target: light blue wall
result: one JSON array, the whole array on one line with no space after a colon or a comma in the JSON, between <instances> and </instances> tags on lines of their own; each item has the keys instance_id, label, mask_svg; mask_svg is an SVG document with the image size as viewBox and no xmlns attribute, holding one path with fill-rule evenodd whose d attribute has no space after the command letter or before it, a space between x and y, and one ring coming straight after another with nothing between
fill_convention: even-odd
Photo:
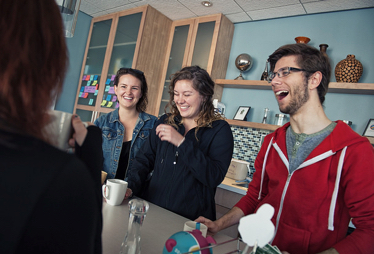
<instances>
[{"instance_id":1,"label":"light blue wall","mask_svg":"<svg viewBox=\"0 0 374 254\"><path fill-rule=\"evenodd\" d=\"M311 39L308 44L319 49L319 44L325 43L329 45L327 52L331 60L333 71L337 63L349 54L354 54L364 67L363 75L359 81L361 83L374 83L374 8L365 9L309 15L235 24L235 29L226 78L233 79L239 75L239 71L235 68L235 59L239 54L244 53L251 55L254 61L253 67L247 72L243 73L244 78L250 80L259 80L264 69L267 57L280 46L291 43L295 43L294 38L298 36L305 36ZM338 119L349 120L353 122L352 128L361 135L369 119L374 117L374 95L363 95L332 93L328 93L326 97L325 106L326 113L330 119L334 120ZM248 106L252 107L247 117L248 121L261 122L264 108L267 107L271 110L270 114L271 118L269 123L273 123L275 114L280 113L272 91L246 89L224 88L223 92L222 101L226 106L226 116L229 120L233 118L239 106ZM331 81L336 82L333 72Z\"/></svg>"},{"instance_id":2,"label":"light blue wall","mask_svg":"<svg viewBox=\"0 0 374 254\"><path fill-rule=\"evenodd\" d=\"M62 93L56 103L55 108L57 110L73 113L74 105L79 81L79 77L81 70L87 40L92 17L82 12L79 12L76 26L74 36L71 38L66 38L66 42L68 47L69 53L69 67L65 78L64 85Z\"/></svg>"},{"instance_id":3,"label":"light blue wall","mask_svg":"<svg viewBox=\"0 0 374 254\"><path fill-rule=\"evenodd\" d=\"M263 72L265 61L270 54L281 45L293 43L296 36L306 36L312 39L308 44L319 48L319 44L325 43L329 45L327 53L331 59L333 70L337 63L349 54L354 54L364 67L364 71L359 83L374 83L374 65L372 61L374 57L374 8L364 9L276 19L236 24L226 78L233 79L239 75L234 63L237 56L242 53L247 53L251 55L254 61L253 67L242 75L247 79L258 80ZM83 57L92 17L80 12L78 18L75 34L73 38L67 38L67 43L70 55L70 65L65 79L63 92L56 104L56 109L68 112L73 112ZM338 119L349 120L353 122L353 129L361 134L364 130L369 119L374 117L374 95L362 95L329 93L326 97L325 107L328 117L333 120ZM277 104L271 91L225 88L223 92L222 101L226 106L226 118L232 119L238 107L247 105L252 107L248 115L248 121L261 122L263 110L266 106L271 110L269 123L273 123L273 116L279 112ZM333 74L331 81L336 81Z\"/></svg>"}]
</instances>

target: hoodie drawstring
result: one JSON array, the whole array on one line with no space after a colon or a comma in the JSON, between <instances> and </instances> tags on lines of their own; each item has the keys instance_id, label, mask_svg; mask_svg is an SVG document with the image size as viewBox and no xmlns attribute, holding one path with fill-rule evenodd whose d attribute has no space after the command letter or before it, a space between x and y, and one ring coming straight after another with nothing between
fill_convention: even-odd
<instances>
[{"instance_id":1,"label":"hoodie drawstring","mask_svg":"<svg viewBox=\"0 0 374 254\"><path fill-rule=\"evenodd\" d=\"M261 199L261 195L262 191L263 181L264 177L265 169L266 164L269 151L272 145L272 143L273 137L270 141L268 146L267 149L264 159L262 167L262 171L261 180L260 189L258 199L259 200Z\"/></svg>"},{"instance_id":2,"label":"hoodie drawstring","mask_svg":"<svg viewBox=\"0 0 374 254\"><path fill-rule=\"evenodd\" d=\"M337 172L334 189L330 206L329 213L328 226L328 230L333 231L334 229L334 215L339 187L342 170L344 162L344 159L347 148L347 147L348 146L344 147L340 156L338 165Z\"/></svg>"}]
</instances>

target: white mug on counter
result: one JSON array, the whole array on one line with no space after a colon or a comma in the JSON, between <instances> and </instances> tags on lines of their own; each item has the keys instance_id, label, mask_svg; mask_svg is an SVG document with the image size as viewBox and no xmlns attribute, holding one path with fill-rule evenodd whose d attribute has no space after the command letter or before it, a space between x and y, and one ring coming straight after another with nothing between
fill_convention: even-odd
<instances>
[{"instance_id":1,"label":"white mug on counter","mask_svg":"<svg viewBox=\"0 0 374 254\"><path fill-rule=\"evenodd\" d=\"M202 236L206 237L207 235L207 230L208 230L207 226L201 223L198 223L194 221L188 221L186 222L185 222L183 231L185 231L189 232L194 230L198 230L202 232Z\"/></svg>"},{"instance_id":2,"label":"white mug on counter","mask_svg":"<svg viewBox=\"0 0 374 254\"><path fill-rule=\"evenodd\" d=\"M119 179L107 179L106 183L102 187L102 192L103 196L106 200L107 203L113 206L120 205L124 199L126 192L128 184L127 182Z\"/></svg>"}]
</instances>

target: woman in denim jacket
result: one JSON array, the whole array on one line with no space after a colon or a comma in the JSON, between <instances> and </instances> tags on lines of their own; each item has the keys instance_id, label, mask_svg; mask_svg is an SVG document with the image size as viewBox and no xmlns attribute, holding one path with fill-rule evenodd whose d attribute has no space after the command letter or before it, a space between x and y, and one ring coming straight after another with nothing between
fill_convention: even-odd
<instances>
[{"instance_id":1,"label":"woman in denim jacket","mask_svg":"<svg viewBox=\"0 0 374 254\"><path fill-rule=\"evenodd\" d=\"M147 97L147 83L143 72L135 69L127 68L120 68L117 72L114 82L114 88L119 104L119 108L110 113L101 116L95 121L95 125L101 128L103 137L103 151L104 161L103 170L108 173L107 179L127 179L127 170L131 168L132 162L134 158L149 135L149 133L157 119L155 116L145 113L148 100Z\"/></svg>"}]
</instances>

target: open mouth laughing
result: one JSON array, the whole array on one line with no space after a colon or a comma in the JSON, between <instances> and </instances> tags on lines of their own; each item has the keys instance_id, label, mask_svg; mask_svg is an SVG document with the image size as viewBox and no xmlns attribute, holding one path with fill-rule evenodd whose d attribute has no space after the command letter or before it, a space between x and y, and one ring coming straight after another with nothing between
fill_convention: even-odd
<instances>
[{"instance_id":1,"label":"open mouth laughing","mask_svg":"<svg viewBox=\"0 0 374 254\"><path fill-rule=\"evenodd\" d=\"M179 106L179 107L181 111L185 111L189 109L189 106L187 105L183 106Z\"/></svg>"},{"instance_id":2,"label":"open mouth laughing","mask_svg":"<svg viewBox=\"0 0 374 254\"><path fill-rule=\"evenodd\" d=\"M275 94L278 98L280 100L284 99L289 93L289 91L283 90L279 91L278 90Z\"/></svg>"}]
</instances>

